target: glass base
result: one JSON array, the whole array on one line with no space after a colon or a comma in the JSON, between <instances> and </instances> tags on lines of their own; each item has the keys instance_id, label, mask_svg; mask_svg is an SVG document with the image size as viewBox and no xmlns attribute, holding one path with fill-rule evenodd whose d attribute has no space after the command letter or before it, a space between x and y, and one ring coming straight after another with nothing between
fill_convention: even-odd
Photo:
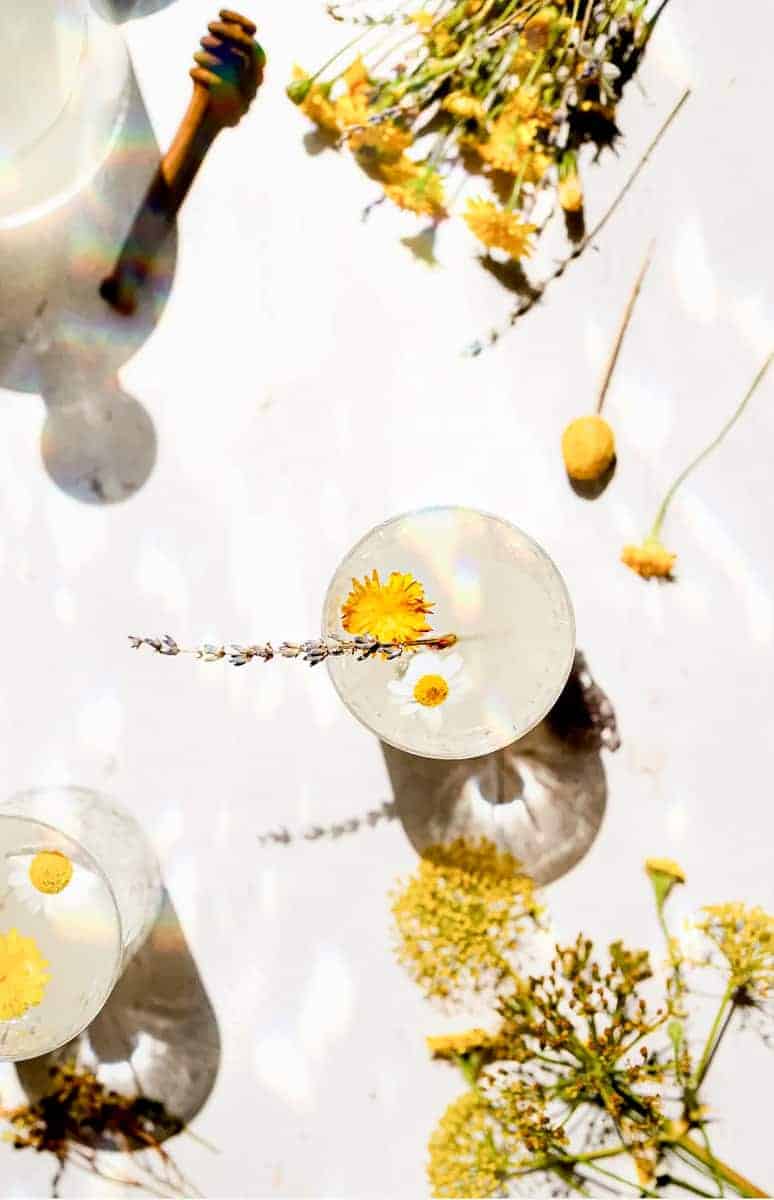
<instances>
[{"instance_id":1,"label":"glass base","mask_svg":"<svg viewBox=\"0 0 774 1200\"><path fill-rule=\"evenodd\" d=\"M123 941L123 964L127 963L143 944L156 920L162 903L162 884L158 863L149 842L134 817L115 801L97 792L82 788L65 786L44 788L18 793L0 805L0 813L25 816L51 825L76 841L95 859L110 883L121 918Z\"/></svg>"},{"instance_id":2,"label":"glass base","mask_svg":"<svg viewBox=\"0 0 774 1200\"><path fill-rule=\"evenodd\" d=\"M382 743L398 816L411 843L420 854L431 845L445 844L458 838L474 842L485 839L508 851L537 883L547 884L569 871L588 851L600 828L606 807L607 787L600 751L603 746L615 751L619 743L612 706L593 680L580 653L566 686L550 715L528 735L501 751L474 759L449 761L419 758Z\"/></svg>"}]
</instances>

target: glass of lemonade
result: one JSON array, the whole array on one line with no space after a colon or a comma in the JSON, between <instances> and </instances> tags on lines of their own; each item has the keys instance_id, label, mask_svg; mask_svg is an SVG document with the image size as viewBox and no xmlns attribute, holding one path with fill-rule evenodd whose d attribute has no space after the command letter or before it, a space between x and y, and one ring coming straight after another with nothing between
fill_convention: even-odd
<instances>
[{"instance_id":1,"label":"glass of lemonade","mask_svg":"<svg viewBox=\"0 0 774 1200\"><path fill-rule=\"evenodd\" d=\"M0 806L0 1059L17 1060L40 1056L75 1038L99 1013L125 965L147 937L160 908L162 893L158 866L146 839L129 813L97 793L75 788L48 788L20 794Z\"/></svg>"},{"instance_id":2,"label":"glass of lemonade","mask_svg":"<svg viewBox=\"0 0 774 1200\"><path fill-rule=\"evenodd\" d=\"M437 506L396 517L375 528L350 551L333 576L324 604L323 631L326 636L372 635L380 641L417 641L418 646L394 659L378 656L366 665L347 655L328 659L332 681L348 710L383 741L396 748L426 758L459 760L488 755L524 737L550 711L566 682L574 660L575 634L572 605L561 575L547 554L525 533L501 518L467 508ZM454 644L438 649L426 643L454 634Z\"/></svg>"},{"instance_id":3,"label":"glass of lemonade","mask_svg":"<svg viewBox=\"0 0 774 1200\"><path fill-rule=\"evenodd\" d=\"M15 5L5 0L0 6L0 40L3 50L3 69L0 73L0 228L20 224L68 198L90 177L103 160L127 107L129 91L129 62L120 28L104 19L89 0L27 0Z\"/></svg>"}]
</instances>

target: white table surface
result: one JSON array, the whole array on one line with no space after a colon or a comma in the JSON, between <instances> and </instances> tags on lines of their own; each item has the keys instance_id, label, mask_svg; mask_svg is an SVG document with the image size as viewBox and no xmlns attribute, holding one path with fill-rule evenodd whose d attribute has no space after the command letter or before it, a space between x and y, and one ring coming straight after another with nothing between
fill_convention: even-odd
<instances>
[{"instance_id":1,"label":"white table surface","mask_svg":"<svg viewBox=\"0 0 774 1200\"><path fill-rule=\"evenodd\" d=\"M422 1195L428 1133L461 1084L452 1071L428 1060L424 1036L452 1024L425 1004L393 958L387 890L417 857L397 820L333 840L264 846L258 836L283 827L296 834L377 808L391 797L380 746L339 705L326 673L296 663L240 670L128 650L127 634L171 632L183 642L312 636L328 579L345 550L375 522L432 503L460 503L491 510L527 529L560 564L577 608L578 642L615 705L624 746L606 760L609 794L603 829L585 859L545 895L559 937L572 938L580 927L602 943L622 934L632 944L661 949L640 864L648 853L677 857L690 881L673 902L678 917L714 900L774 904L771 676L774 669L770 482L774 374L721 450L688 482L669 516L664 541L679 553L679 583L648 586L617 562L623 541L639 540L672 477L723 423L774 340L770 214L774 210L774 175L767 160L773 10L759 0L719 22L699 0L673 0L620 110L623 146L586 175L590 219L602 211L685 86L693 96L600 240L493 351L467 359L459 351L507 313L509 298L477 263L464 227L440 231L440 269L414 263L399 238L422 225L398 211L378 208L364 225L359 218L375 187L342 155L304 152L304 122L282 91L295 61L312 68L343 38L317 0L296 0L255 12L269 57L266 86L242 126L216 144L179 219L176 275L160 321L135 354L117 349L110 319L95 332L81 298L110 266L92 232L109 216L86 196L76 206L83 238L72 244L68 283L29 276L28 312L58 288L46 337L30 352L53 364L54 384L27 374L0 389L0 527L3 650L0 727L2 790L70 781L112 792L134 809L159 851L165 881L221 1028L221 1067L195 1128L217 1147L218 1154L182 1137L173 1145L176 1158L206 1196ZM113 505L87 505L58 489L40 465L43 391L60 383L64 361L71 386L91 388L120 363L120 387L150 413L157 437L157 460L148 482L133 497ZM708 1093L721 1119L715 1149L763 1186L770 1185L771 1059L754 1033L728 1038ZM656 237L655 257L609 394L607 414L618 433L619 471L608 491L593 505L575 497L563 476L557 441L569 418L589 410L611 338L648 241ZM147 114L160 146L167 146L189 96L187 60L214 11L204 0L180 1L124 24ZM51 1163L0 1147L5 1195L45 1196ZM64 1195L121 1195L121 1189L72 1173L63 1184ZM0 1073L5 1100L17 1095L13 1067Z\"/></svg>"}]
</instances>

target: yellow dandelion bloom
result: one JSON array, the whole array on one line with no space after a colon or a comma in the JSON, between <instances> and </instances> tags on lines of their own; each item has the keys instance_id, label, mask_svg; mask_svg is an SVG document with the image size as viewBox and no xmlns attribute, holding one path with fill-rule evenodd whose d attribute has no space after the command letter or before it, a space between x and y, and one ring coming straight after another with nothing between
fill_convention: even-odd
<instances>
[{"instance_id":1,"label":"yellow dandelion bloom","mask_svg":"<svg viewBox=\"0 0 774 1200\"><path fill-rule=\"evenodd\" d=\"M486 247L502 249L516 259L528 256L531 252L530 237L536 230L536 226L522 221L516 213L506 211L491 202L480 198L469 200L464 219L474 234Z\"/></svg>"},{"instance_id":2,"label":"yellow dandelion bloom","mask_svg":"<svg viewBox=\"0 0 774 1200\"><path fill-rule=\"evenodd\" d=\"M291 97L310 120L320 128L332 133L340 133L340 126L335 104L329 98L330 86L311 83L309 74L297 65L293 67L293 81L288 90Z\"/></svg>"},{"instance_id":3,"label":"yellow dandelion bloom","mask_svg":"<svg viewBox=\"0 0 774 1200\"><path fill-rule=\"evenodd\" d=\"M686 879L683 869L673 860L665 858L648 858L645 863L645 868L646 872L651 873L655 872L668 876L678 883L685 883Z\"/></svg>"},{"instance_id":4,"label":"yellow dandelion bloom","mask_svg":"<svg viewBox=\"0 0 774 1200\"><path fill-rule=\"evenodd\" d=\"M506 103L503 109L505 114L528 118L535 117L540 107L540 93L538 88L533 85L524 85L516 90Z\"/></svg>"},{"instance_id":5,"label":"yellow dandelion bloom","mask_svg":"<svg viewBox=\"0 0 774 1200\"><path fill-rule=\"evenodd\" d=\"M490 127L488 140L480 145L478 151L483 160L494 169L518 175L524 162L526 153L533 146L537 124L534 120L516 120L508 116L498 118Z\"/></svg>"},{"instance_id":6,"label":"yellow dandelion bloom","mask_svg":"<svg viewBox=\"0 0 774 1200\"><path fill-rule=\"evenodd\" d=\"M567 212L574 213L582 211L584 201L583 189L577 174L573 172L560 180L558 187L558 196L561 207Z\"/></svg>"},{"instance_id":7,"label":"yellow dandelion bloom","mask_svg":"<svg viewBox=\"0 0 774 1200\"><path fill-rule=\"evenodd\" d=\"M639 546L630 544L625 546L621 555L621 561L642 577L648 579L653 577L662 578L670 578L677 556L666 549L657 537L650 536Z\"/></svg>"},{"instance_id":8,"label":"yellow dandelion bloom","mask_svg":"<svg viewBox=\"0 0 774 1200\"><path fill-rule=\"evenodd\" d=\"M359 54L344 72L342 77L346 85L347 89L350 93L354 92L366 86L369 82L369 75L362 58Z\"/></svg>"},{"instance_id":9,"label":"yellow dandelion bloom","mask_svg":"<svg viewBox=\"0 0 774 1200\"><path fill-rule=\"evenodd\" d=\"M29 878L34 887L40 892L47 895L59 894L67 887L73 877L73 866L71 860L64 854L58 851L42 851L35 855L29 867Z\"/></svg>"},{"instance_id":10,"label":"yellow dandelion bloom","mask_svg":"<svg viewBox=\"0 0 774 1200\"><path fill-rule=\"evenodd\" d=\"M445 97L442 103L442 108L454 115L466 119L473 119L482 122L486 119L486 109L480 100L463 91L454 91Z\"/></svg>"},{"instance_id":11,"label":"yellow dandelion bloom","mask_svg":"<svg viewBox=\"0 0 774 1200\"><path fill-rule=\"evenodd\" d=\"M657 905L659 911L676 885L685 883L685 875L681 867L671 859L650 858L645 861L644 867L653 887ZM679 948L676 944L673 950L673 958L679 954Z\"/></svg>"},{"instance_id":12,"label":"yellow dandelion bloom","mask_svg":"<svg viewBox=\"0 0 774 1200\"><path fill-rule=\"evenodd\" d=\"M442 180L437 171L425 165L415 163L404 156L394 166L384 171L385 185L385 195L401 208L422 215L426 215L439 219L445 216L445 200Z\"/></svg>"},{"instance_id":13,"label":"yellow dandelion bloom","mask_svg":"<svg viewBox=\"0 0 774 1200\"><path fill-rule=\"evenodd\" d=\"M348 144L355 153L373 154L382 159L394 160L399 158L413 142L413 135L408 131L402 129L389 120L355 130L349 137Z\"/></svg>"},{"instance_id":14,"label":"yellow dandelion bloom","mask_svg":"<svg viewBox=\"0 0 774 1200\"><path fill-rule=\"evenodd\" d=\"M337 131L345 131L352 126L357 126L367 121L368 111L367 101L363 92L358 90L353 93L346 92L338 98L333 106Z\"/></svg>"},{"instance_id":15,"label":"yellow dandelion bloom","mask_svg":"<svg viewBox=\"0 0 774 1200\"><path fill-rule=\"evenodd\" d=\"M48 963L44 960L34 938L21 936L15 928L0 934L0 1021L16 1020L42 1001L50 976L46 970Z\"/></svg>"},{"instance_id":16,"label":"yellow dandelion bloom","mask_svg":"<svg viewBox=\"0 0 774 1200\"><path fill-rule=\"evenodd\" d=\"M609 424L597 413L575 419L566 428L562 436L561 447L566 469L570 478L579 481L590 481L598 479L610 468L615 456L615 440L613 431Z\"/></svg>"},{"instance_id":17,"label":"yellow dandelion bloom","mask_svg":"<svg viewBox=\"0 0 774 1200\"><path fill-rule=\"evenodd\" d=\"M392 572L386 583L382 584L378 572L375 570L361 582L353 578L351 591L342 607L342 623L345 630L354 635L369 635L384 643L403 643L412 641L431 630L427 617L435 606L426 600L423 585L408 573Z\"/></svg>"}]
</instances>

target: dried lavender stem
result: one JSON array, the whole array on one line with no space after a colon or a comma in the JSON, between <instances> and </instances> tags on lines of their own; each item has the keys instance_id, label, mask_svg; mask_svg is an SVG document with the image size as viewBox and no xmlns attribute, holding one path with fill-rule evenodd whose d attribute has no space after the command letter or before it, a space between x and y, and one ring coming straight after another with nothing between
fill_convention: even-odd
<instances>
[{"instance_id":1,"label":"dried lavender stem","mask_svg":"<svg viewBox=\"0 0 774 1200\"><path fill-rule=\"evenodd\" d=\"M313 667L331 657L350 655L358 662L379 656L392 660L418 648L441 650L451 647L457 642L457 635L450 633L442 635L399 643L383 643L368 635L359 636L349 639L331 636L299 643L284 642L275 650L270 643L243 646L235 644L204 644L200 647L188 648L180 647L170 635L166 634L159 638L149 638L130 635L129 640L132 648L137 649L144 645L165 656L191 655L206 662L227 660L230 665L241 666L257 658L267 662L278 656L284 658L300 658Z\"/></svg>"},{"instance_id":2,"label":"dried lavender stem","mask_svg":"<svg viewBox=\"0 0 774 1200\"><path fill-rule=\"evenodd\" d=\"M651 260L655 242L652 241L648 249L626 306L608 361L603 379L599 390L596 409L597 415L601 412L617 362L624 338L629 326L636 302Z\"/></svg>"}]
</instances>

